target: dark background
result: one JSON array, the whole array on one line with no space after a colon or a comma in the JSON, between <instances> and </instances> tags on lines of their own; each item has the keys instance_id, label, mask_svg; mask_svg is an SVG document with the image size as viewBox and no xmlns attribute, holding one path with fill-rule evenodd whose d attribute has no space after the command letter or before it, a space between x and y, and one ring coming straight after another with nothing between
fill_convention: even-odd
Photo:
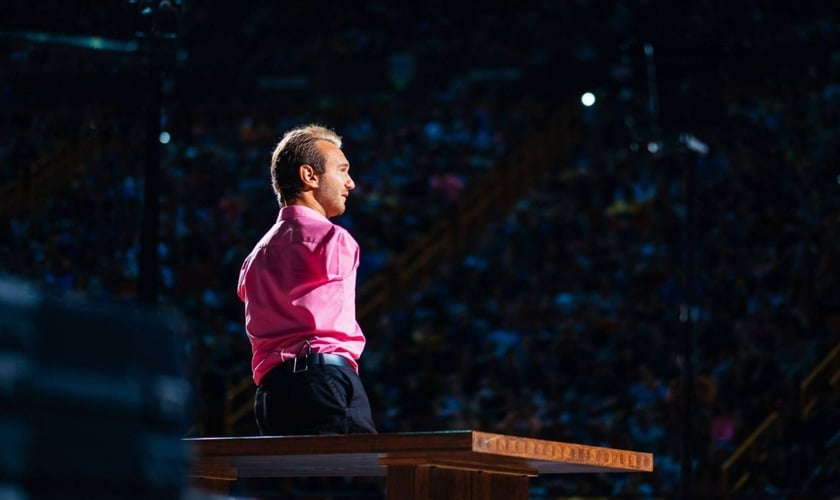
<instances>
[{"instance_id":1,"label":"dark background","mask_svg":"<svg viewBox=\"0 0 840 500\"><path fill-rule=\"evenodd\" d=\"M379 276L394 276L394 263L440 221L456 221L471 208L468 193L501 179L535 178L527 190L496 183L488 216L469 226L468 244L432 263L423 281L395 282L391 307L359 318L369 339L361 370L381 432L468 428L646 451L657 456L654 474L538 478L532 497L603 496L675 497L685 485L686 450L691 457L692 489L699 497L722 495L721 466L768 415L777 412L780 431L761 436L759 457L729 474L751 473L737 494L809 496L839 494L836 357L816 386L816 405L803 405L802 383L838 343L838 85L840 20L829 2L599 1L532 2L482 7L450 2L247 2L11 1L0 21L0 68L2 225L0 229L0 270L58 296L175 308L186 317L183 350L196 400L189 436L254 433L250 417L227 422L231 388L243 382L247 405L250 358L235 287L239 264L277 215L267 173L270 152L284 130L299 123L319 121L343 134L357 185L342 223L362 244L361 288ZM683 305L695 305L695 321L679 321ZM686 146L687 133L709 147L701 153ZM594 107L580 106L583 91L597 95ZM110 340L114 352L129 344L116 334ZM687 375L696 387L687 393L679 390Z\"/></svg>"}]
</instances>

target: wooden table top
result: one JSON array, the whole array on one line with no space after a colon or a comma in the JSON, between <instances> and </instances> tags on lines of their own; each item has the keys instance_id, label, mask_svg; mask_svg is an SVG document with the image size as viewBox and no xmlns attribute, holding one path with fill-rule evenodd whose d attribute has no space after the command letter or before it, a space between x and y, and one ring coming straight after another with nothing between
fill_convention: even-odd
<instances>
[{"instance_id":1,"label":"wooden table top","mask_svg":"<svg viewBox=\"0 0 840 500\"><path fill-rule=\"evenodd\" d=\"M193 476L226 479L242 477L355 476L385 476L387 465L423 463L457 468L499 470L507 468L513 473L524 471L533 476L544 474L616 472L649 472L653 470L653 455L648 453L505 435L469 430L453 431L309 436L277 436L189 438L184 440L191 449L194 458Z\"/></svg>"}]
</instances>

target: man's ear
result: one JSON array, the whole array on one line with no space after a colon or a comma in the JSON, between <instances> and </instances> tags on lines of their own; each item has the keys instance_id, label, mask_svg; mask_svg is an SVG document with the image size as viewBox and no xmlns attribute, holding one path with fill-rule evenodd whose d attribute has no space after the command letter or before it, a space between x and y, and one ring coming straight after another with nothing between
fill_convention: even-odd
<instances>
[{"instance_id":1,"label":"man's ear","mask_svg":"<svg viewBox=\"0 0 840 500\"><path fill-rule=\"evenodd\" d=\"M310 188L317 188L319 179L317 174L312 166L308 164L302 164L299 168L299 175L302 182L305 187Z\"/></svg>"}]
</instances>

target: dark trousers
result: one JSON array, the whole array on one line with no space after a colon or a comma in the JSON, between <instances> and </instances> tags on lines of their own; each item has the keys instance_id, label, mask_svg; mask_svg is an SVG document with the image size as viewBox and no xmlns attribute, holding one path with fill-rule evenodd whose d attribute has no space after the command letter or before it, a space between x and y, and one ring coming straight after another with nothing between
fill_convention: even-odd
<instances>
[{"instance_id":1,"label":"dark trousers","mask_svg":"<svg viewBox=\"0 0 840 500\"><path fill-rule=\"evenodd\" d=\"M257 424L262 435L296 435L376 433L367 394L357 373L349 367L332 365L310 365L307 370L295 373L278 367L270 371L262 381L262 386L257 388L254 408Z\"/></svg>"}]
</instances>

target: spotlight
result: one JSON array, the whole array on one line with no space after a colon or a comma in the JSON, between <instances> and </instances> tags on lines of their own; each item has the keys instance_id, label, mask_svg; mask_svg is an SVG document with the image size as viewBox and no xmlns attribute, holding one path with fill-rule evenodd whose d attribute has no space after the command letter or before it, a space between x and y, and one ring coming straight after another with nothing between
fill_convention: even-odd
<instances>
[{"instance_id":1,"label":"spotlight","mask_svg":"<svg viewBox=\"0 0 840 500\"><path fill-rule=\"evenodd\" d=\"M691 134L681 134L680 138L681 142L687 146L691 150L702 155L706 155L709 151L709 146L693 135Z\"/></svg>"},{"instance_id":2,"label":"spotlight","mask_svg":"<svg viewBox=\"0 0 840 500\"><path fill-rule=\"evenodd\" d=\"M596 100L596 98L594 94L590 92L585 92L581 97L581 103L586 107L590 107L595 104Z\"/></svg>"}]
</instances>

